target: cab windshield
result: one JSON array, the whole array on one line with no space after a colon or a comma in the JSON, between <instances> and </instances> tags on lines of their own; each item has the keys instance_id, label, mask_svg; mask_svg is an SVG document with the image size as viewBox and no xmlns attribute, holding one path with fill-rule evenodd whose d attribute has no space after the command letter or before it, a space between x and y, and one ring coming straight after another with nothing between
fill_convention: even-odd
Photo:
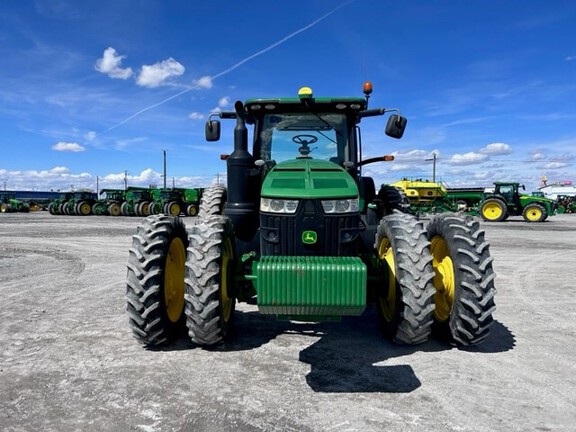
<instances>
[{"instance_id":1,"label":"cab windshield","mask_svg":"<svg viewBox=\"0 0 576 432\"><path fill-rule=\"evenodd\" d=\"M342 114L328 113L284 113L282 114L268 114L263 117L259 134L260 146L260 156L263 160L279 162L297 158L308 158L328 160L341 164L345 161L350 160L346 116Z\"/></svg>"}]
</instances>

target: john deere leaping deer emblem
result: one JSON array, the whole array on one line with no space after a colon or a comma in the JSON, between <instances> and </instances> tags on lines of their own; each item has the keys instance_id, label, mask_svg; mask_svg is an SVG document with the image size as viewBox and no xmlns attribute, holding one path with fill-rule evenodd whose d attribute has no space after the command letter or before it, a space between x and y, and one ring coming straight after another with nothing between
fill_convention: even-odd
<instances>
[{"instance_id":1,"label":"john deere leaping deer emblem","mask_svg":"<svg viewBox=\"0 0 576 432\"><path fill-rule=\"evenodd\" d=\"M317 233L313 231L303 231L302 236L302 242L305 244L315 244L317 241Z\"/></svg>"}]
</instances>

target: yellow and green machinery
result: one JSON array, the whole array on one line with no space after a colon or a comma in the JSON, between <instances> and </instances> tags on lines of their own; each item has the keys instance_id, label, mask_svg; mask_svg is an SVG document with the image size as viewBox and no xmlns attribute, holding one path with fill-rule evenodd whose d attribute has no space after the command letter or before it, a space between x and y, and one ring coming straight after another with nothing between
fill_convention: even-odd
<instances>
[{"instance_id":1,"label":"yellow and green machinery","mask_svg":"<svg viewBox=\"0 0 576 432\"><path fill-rule=\"evenodd\" d=\"M11 213L16 212L25 213L30 212L30 208L29 204L23 201L16 198L14 193L5 191L0 191L0 213Z\"/></svg>"},{"instance_id":2,"label":"yellow and green machinery","mask_svg":"<svg viewBox=\"0 0 576 432\"><path fill-rule=\"evenodd\" d=\"M187 228L182 218L170 214L150 215L137 227L128 256L125 305L133 337L146 346L162 345L186 334L198 346L213 346L233 336L236 302L255 302L260 313L272 315L279 319L314 322L361 315L368 308L376 308L381 332L396 343L415 344L425 342L434 328L462 347L480 343L488 336L493 320L495 286L489 247L478 221L451 212L434 216L428 224L403 211L400 190L390 187L376 193L373 179L362 174L365 164L393 159L389 156L362 158L360 122L387 114L386 135L401 139L407 122L397 109L367 107L372 85L364 84L364 97L315 97L309 87L302 88L296 97L251 99L236 102L233 110L212 114L206 124L206 139L210 142L220 139L222 118L235 122L233 152L223 156L227 166L227 185L217 185L204 189L197 220ZM252 127L252 144L248 142L248 127Z\"/></svg>"},{"instance_id":3,"label":"yellow and green machinery","mask_svg":"<svg viewBox=\"0 0 576 432\"><path fill-rule=\"evenodd\" d=\"M150 206L150 210L151 214L158 214L162 213L177 216L182 214L188 216L196 216L198 212L201 197L204 189L202 188L167 188L165 189L157 189L152 191L153 201Z\"/></svg>"},{"instance_id":4,"label":"yellow and green machinery","mask_svg":"<svg viewBox=\"0 0 576 432\"><path fill-rule=\"evenodd\" d=\"M517 182L495 182L492 188L447 188L443 184L424 180L412 180L404 179L390 185L403 190L410 205L411 212L415 214L426 213L461 212L471 215L479 215L484 221L497 222L504 221L510 216L522 216L528 222L543 222L550 216L555 214L558 206L556 201L540 196L523 194L519 191L525 187Z\"/></svg>"}]
</instances>

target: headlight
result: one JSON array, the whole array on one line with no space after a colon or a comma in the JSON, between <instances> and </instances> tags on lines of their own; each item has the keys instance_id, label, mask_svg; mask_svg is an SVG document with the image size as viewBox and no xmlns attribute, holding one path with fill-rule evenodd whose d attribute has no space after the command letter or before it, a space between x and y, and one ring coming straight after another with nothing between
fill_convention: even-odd
<instances>
[{"instance_id":1,"label":"headlight","mask_svg":"<svg viewBox=\"0 0 576 432\"><path fill-rule=\"evenodd\" d=\"M359 202L357 198L353 199L329 200L321 200L323 209L326 214L349 213L354 213L359 211Z\"/></svg>"},{"instance_id":2,"label":"headlight","mask_svg":"<svg viewBox=\"0 0 576 432\"><path fill-rule=\"evenodd\" d=\"M270 198L261 198L260 209L263 212L275 213L292 214L296 213L298 206L299 201L295 200L274 199Z\"/></svg>"}]
</instances>

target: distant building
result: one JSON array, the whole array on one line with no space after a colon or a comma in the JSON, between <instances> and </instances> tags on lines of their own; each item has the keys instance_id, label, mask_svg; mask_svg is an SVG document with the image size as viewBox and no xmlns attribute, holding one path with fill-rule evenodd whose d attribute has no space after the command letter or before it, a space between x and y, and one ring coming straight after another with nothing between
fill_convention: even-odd
<instances>
[{"instance_id":1,"label":"distant building","mask_svg":"<svg viewBox=\"0 0 576 432\"><path fill-rule=\"evenodd\" d=\"M546 183L545 185L540 187L539 190L543 192L547 198L556 199L559 195L570 196L576 196L576 186L570 181L561 181L563 182L549 183L551 184Z\"/></svg>"},{"instance_id":2,"label":"distant building","mask_svg":"<svg viewBox=\"0 0 576 432\"><path fill-rule=\"evenodd\" d=\"M0 195L5 194L13 194L15 199L16 199L30 203L43 204L55 199L59 197L60 193L52 191L27 191L14 190L10 191L0 191Z\"/></svg>"}]
</instances>

